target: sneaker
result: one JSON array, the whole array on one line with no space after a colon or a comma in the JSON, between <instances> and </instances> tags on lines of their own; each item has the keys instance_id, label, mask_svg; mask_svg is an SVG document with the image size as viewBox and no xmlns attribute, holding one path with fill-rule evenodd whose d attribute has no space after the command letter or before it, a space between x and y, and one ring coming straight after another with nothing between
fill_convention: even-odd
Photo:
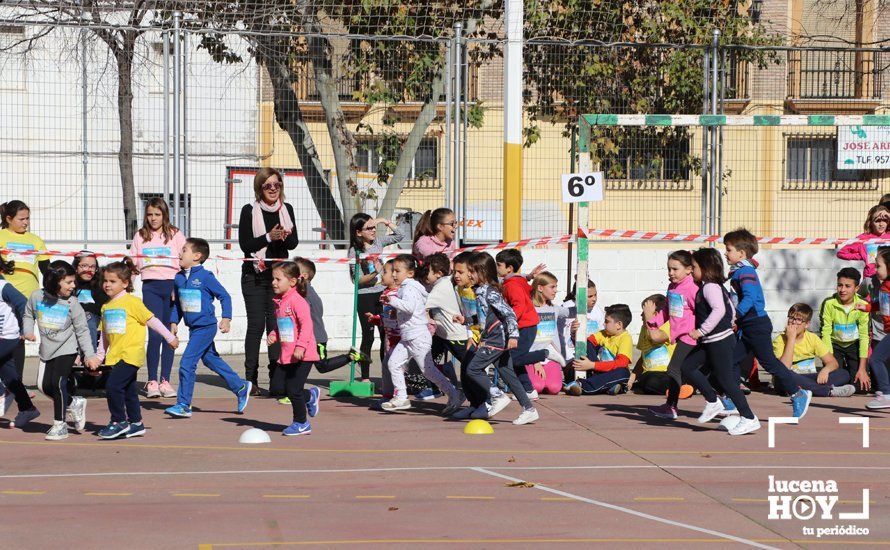
<instances>
[{"instance_id":1,"label":"sneaker","mask_svg":"<svg viewBox=\"0 0 890 550\"><path fill-rule=\"evenodd\" d=\"M876 392L875 395L875 399L874 399L866 404L866 408L873 410L880 409L890 408L890 396L886 395L881 392Z\"/></svg>"},{"instance_id":2,"label":"sneaker","mask_svg":"<svg viewBox=\"0 0 890 550\"><path fill-rule=\"evenodd\" d=\"M812 391L801 389L791 397L793 416L797 418L803 418L808 410L812 397Z\"/></svg>"},{"instance_id":3,"label":"sneaker","mask_svg":"<svg viewBox=\"0 0 890 550\"><path fill-rule=\"evenodd\" d=\"M719 425L719 429L729 431L732 429L741 421L742 417L736 414L736 415L727 416L721 420Z\"/></svg>"},{"instance_id":4,"label":"sneaker","mask_svg":"<svg viewBox=\"0 0 890 550\"><path fill-rule=\"evenodd\" d=\"M573 381L563 387L566 394L574 396L581 396L583 392L581 385L577 381Z\"/></svg>"},{"instance_id":5,"label":"sneaker","mask_svg":"<svg viewBox=\"0 0 890 550\"><path fill-rule=\"evenodd\" d=\"M751 394L751 390L746 384L742 383L740 383L739 388L742 393L747 396Z\"/></svg>"},{"instance_id":6,"label":"sneaker","mask_svg":"<svg viewBox=\"0 0 890 550\"><path fill-rule=\"evenodd\" d=\"M426 401L433 400L443 396L444 395L435 388L428 387L424 389L417 393L414 397L419 400Z\"/></svg>"},{"instance_id":7,"label":"sneaker","mask_svg":"<svg viewBox=\"0 0 890 550\"><path fill-rule=\"evenodd\" d=\"M694 387L688 384L683 384L680 389L679 399L687 399L694 395L695 391Z\"/></svg>"},{"instance_id":8,"label":"sneaker","mask_svg":"<svg viewBox=\"0 0 890 550\"><path fill-rule=\"evenodd\" d=\"M169 415L174 417L183 418L190 418L192 415L192 411L189 406L185 404L178 403L175 405L167 408L164 412Z\"/></svg>"},{"instance_id":9,"label":"sneaker","mask_svg":"<svg viewBox=\"0 0 890 550\"><path fill-rule=\"evenodd\" d=\"M291 405L291 401L288 397L284 397L279 399L278 398L278 403L284 405Z\"/></svg>"},{"instance_id":10,"label":"sneaker","mask_svg":"<svg viewBox=\"0 0 890 550\"><path fill-rule=\"evenodd\" d=\"M306 406L309 417L315 417L319 411L320 391L317 387L313 387L309 389L310 395L310 399Z\"/></svg>"},{"instance_id":11,"label":"sneaker","mask_svg":"<svg viewBox=\"0 0 890 550\"><path fill-rule=\"evenodd\" d=\"M493 384L490 388L490 396L492 399L497 398L501 396L506 395L501 389L494 385Z\"/></svg>"},{"instance_id":12,"label":"sneaker","mask_svg":"<svg viewBox=\"0 0 890 550\"><path fill-rule=\"evenodd\" d=\"M295 422L283 430L282 435L287 436L298 436L307 435L311 434L311 427L309 422L301 423Z\"/></svg>"},{"instance_id":13,"label":"sneaker","mask_svg":"<svg viewBox=\"0 0 890 550\"><path fill-rule=\"evenodd\" d=\"M533 401L538 401L539 399L539 395L538 391L533 389L532 391L527 393L528 398Z\"/></svg>"},{"instance_id":14,"label":"sneaker","mask_svg":"<svg viewBox=\"0 0 890 550\"><path fill-rule=\"evenodd\" d=\"M84 397L78 396L74 396L72 400L71 404L68 408L66 415L66 421L73 423L75 429L79 432L83 432L86 424L86 411L87 401Z\"/></svg>"},{"instance_id":15,"label":"sneaker","mask_svg":"<svg viewBox=\"0 0 890 550\"><path fill-rule=\"evenodd\" d=\"M618 383L620 384L615 384L610 387L606 392L607 395L615 396L626 392L626 385Z\"/></svg>"},{"instance_id":16,"label":"sneaker","mask_svg":"<svg viewBox=\"0 0 890 550\"><path fill-rule=\"evenodd\" d=\"M488 417L491 418L500 412L510 404L511 400L505 395L494 399L493 399L491 404L491 408L488 413Z\"/></svg>"},{"instance_id":17,"label":"sneaker","mask_svg":"<svg viewBox=\"0 0 890 550\"><path fill-rule=\"evenodd\" d=\"M126 438L131 438L141 436L145 434L146 430L144 424L141 422L137 423L129 423L129 429L125 435Z\"/></svg>"},{"instance_id":18,"label":"sneaker","mask_svg":"<svg viewBox=\"0 0 890 550\"><path fill-rule=\"evenodd\" d=\"M348 353L348 355L351 361L361 363L365 362L370 363L372 358L353 347L351 347Z\"/></svg>"},{"instance_id":19,"label":"sneaker","mask_svg":"<svg viewBox=\"0 0 890 550\"><path fill-rule=\"evenodd\" d=\"M158 390L162 398L173 398L177 397L177 392L167 380L162 380L159 385Z\"/></svg>"},{"instance_id":20,"label":"sneaker","mask_svg":"<svg viewBox=\"0 0 890 550\"><path fill-rule=\"evenodd\" d=\"M146 397L149 398L156 398L161 396L159 389L159 385L157 381L151 380L147 382L145 387Z\"/></svg>"},{"instance_id":21,"label":"sneaker","mask_svg":"<svg viewBox=\"0 0 890 550\"><path fill-rule=\"evenodd\" d=\"M698 419L698 423L704 424L710 421L714 418L721 412L724 410L724 406L719 399L714 402L707 402L702 413Z\"/></svg>"},{"instance_id":22,"label":"sneaker","mask_svg":"<svg viewBox=\"0 0 890 550\"><path fill-rule=\"evenodd\" d=\"M491 416L491 412L492 408L488 403L483 403L472 411L470 415L470 419L487 419Z\"/></svg>"},{"instance_id":23,"label":"sneaker","mask_svg":"<svg viewBox=\"0 0 890 550\"><path fill-rule=\"evenodd\" d=\"M125 422L111 422L97 434L103 439L115 439L124 435L129 431L130 427L129 423Z\"/></svg>"},{"instance_id":24,"label":"sneaker","mask_svg":"<svg viewBox=\"0 0 890 550\"><path fill-rule=\"evenodd\" d=\"M448 402L446 406L443 411L443 416L449 416L459 409L460 409L463 404L465 400L464 394L460 391L455 389L454 394L450 397Z\"/></svg>"},{"instance_id":25,"label":"sneaker","mask_svg":"<svg viewBox=\"0 0 890 550\"><path fill-rule=\"evenodd\" d=\"M14 402L14 397L12 393L5 389L0 396L0 417L4 416L9 408L11 407Z\"/></svg>"},{"instance_id":26,"label":"sneaker","mask_svg":"<svg viewBox=\"0 0 890 550\"><path fill-rule=\"evenodd\" d=\"M856 387L850 383L846 385L838 386L833 386L830 391L830 397L848 397L853 396L856 392Z\"/></svg>"},{"instance_id":27,"label":"sneaker","mask_svg":"<svg viewBox=\"0 0 890 550\"><path fill-rule=\"evenodd\" d=\"M673 420L677 419L677 408L665 403L665 404L658 406L648 408L648 411L652 414L660 418Z\"/></svg>"},{"instance_id":28,"label":"sneaker","mask_svg":"<svg viewBox=\"0 0 890 550\"><path fill-rule=\"evenodd\" d=\"M748 434L760 429L760 422L755 416L752 420L744 417L740 417L739 421L732 428L728 430L728 433L733 436Z\"/></svg>"},{"instance_id":29,"label":"sneaker","mask_svg":"<svg viewBox=\"0 0 890 550\"><path fill-rule=\"evenodd\" d=\"M451 418L455 420L468 420L476 409L471 406L461 408L461 409L452 414ZM486 415L487 418L487 412Z\"/></svg>"},{"instance_id":30,"label":"sneaker","mask_svg":"<svg viewBox=\"0 0 890 550\"><path fill-rule=\"evenodd\" d=\"M45 436L45 440L55 441L62 440L68 438L68 429L67 424L63 421L56 421L53 425L49 430Z\"/></svg>"},{"instance_id":31,"label":"sneaker","mask_svg":"<svg viewBox=\"0 0 890 550\"><path fill-rule=\"evenodd\" d=\"M21 411L17 414L13 422L15 428L23 429L28 423L40 416L39 412L36 408L32 406L32 408L27 410Z\"/></svg>"},{"instance_id":32,"label":"sneaker","mask_svg":"<svg viewBox=\"0 0 890 550\"><path fill-rule=\"evenodd\" d=\"M531 423L536 421L539 419L539 415L535 408L530 409L524 409L521 413L517 419L512 422L515 425L523 425Z\"/></svg>"},{"instance_id":33,"label":"sneaker","mask_svg":"<svg viewBox=\"0 0 890 550\"><path fill-rule=\"evenodd\" d=\"M252 386L252 382L246 381L242 386L240 390L236 393L237 401L237 412L242 414L245 409L248 403L251 392Z\"/></svg>"},{"instance_id":34,"label":"sneaker","mask_svg":"<svg viewBox=\"0 0 890 550\"><path fill-rule=\"evenodd\" d=\"M392 399L382 404L381 407L385 412L391 412L403 410L407 410L411 408L411 402L406 398L402 399L395 397Z\"/></svg>"},{"instance_id":35,"label":"sneaker","mask_svg":"<svg viewBox=\"0 0 890 550\"><path fill-rule=\"evenodd\" d=\"M739 413L737 408L731 399L725 396L718 396L725 409L718 414L723 416L738 415Z\"/></svg>"}]
</instances>

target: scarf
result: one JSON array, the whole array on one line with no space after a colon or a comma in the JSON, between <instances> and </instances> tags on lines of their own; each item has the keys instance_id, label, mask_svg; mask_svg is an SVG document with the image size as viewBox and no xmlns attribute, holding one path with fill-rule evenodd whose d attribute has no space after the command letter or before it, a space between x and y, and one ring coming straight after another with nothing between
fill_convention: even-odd
<instances>
[{"instance_id":1,"label":"scarf","mask_svg":"<svg viewBox=\"0 0 890 550\"><path fill-rule=\"evenodd\" d=\"M288 211L280 199L277 203L271 206L262 201L255 201L252 206L252 232L255 237L263 236L268 232L263 217L263 212L278 213L279 217L279 225L287 231L292 233L294 226ZM264 247L251 255L260 261L254 262L254 267L258 273L265 271L267 267L265 262L267 247Z\"/></svg>"}]
</instances>

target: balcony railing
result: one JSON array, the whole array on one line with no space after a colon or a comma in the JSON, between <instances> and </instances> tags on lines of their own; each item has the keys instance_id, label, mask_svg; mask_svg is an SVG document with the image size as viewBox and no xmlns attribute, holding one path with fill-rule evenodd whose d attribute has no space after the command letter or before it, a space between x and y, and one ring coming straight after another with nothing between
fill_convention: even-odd
<instances>
[{"instance_id":1,"label":"balcony railing","mask_svg":"<svg viewBox=\"0 0 890 550\"><path fill-rule=\"evenodd\" d=\"M789 97L797 99L881 99L881 71L882 65L881 52L837 49L839 50L797 51L789 52L788 63L788 79Z\"/></svg>"}]
</instances>

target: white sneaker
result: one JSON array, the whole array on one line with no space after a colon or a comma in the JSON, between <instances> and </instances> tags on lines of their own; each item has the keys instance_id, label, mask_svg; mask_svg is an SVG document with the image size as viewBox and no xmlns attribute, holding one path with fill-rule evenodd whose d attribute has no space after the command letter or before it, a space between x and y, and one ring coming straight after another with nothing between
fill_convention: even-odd
<instances>
[{"instance_id":1,"label":"white sneaker","mask_svg":"<svg viewBox=\"0 0 890 550\"><path fill-rule=\"evenodd\" d=\"M760 429L760 422L755 415L754 419L749 419L741 416L739 421L735 426L728 430L728 433L733 436L748 434Z\"/></svg>"},{"instance_id":2,"label":"white sneaker","mask_svg":"<svg viewBox=\"0 0 890 550\"><path fill-rule=\"evenodd\" d=\"M499 388L495 385L490 386L490 397L494 399L504 395L506 394Z\"/></svg>"},{"instance_id":3,"label":"white sneaker","mask_svg":"<svg viewBox=\"0 0 890 550\"><path fill-rule=\"evenodd\" d=\"M726 410L722 402L719 399L712 403L707 401L702 413L698 419L698 422L703 424L709 422L724 410Z\"/></svg>"},{"instance_id":4,"label":"white sneaker","mask_svg":"<svg viewBox=\"0 0 890 550\"><path fill-rule=\"evenodd\" d=\"M491 408L487 417L491 418L500 412L510 404L511 400L505 394L500 396L492 399Z\"/></svg>"},{"instance_id":5,"label":"white sneaker","mask_svg":"<svg viewBox=\"0 0 890 550\"><path fill-rule=\"evenodd\" d=\"M402 410L406 410L411 408L411 402L407 399L400 399L394 396L391 400L386 402L381 405L382 410L389 412L399 411Z\"/></svg>"},{"instance_id":6,"label":"white sneaker","mask_svg":"<svg viewBox=\"0 0 890 550\"><path fill-rule=\"evenodd\" d=\"M539 400L539 395L537 391L536 390L532 390L532 391L527 393L528 398L533 401L535 401Z\"/></svg>"},{"instance_id":7,"label":"white sneaker","mask_svg":"<svg viewBox=\"0 0 890 550\"><path fill-rule=\"evenodd\" d=\"M724 417L721 421L719 425L719 429L729 431L735 427L738 424L742 417L736 414Z\"/></svg>"},{"instance_id":8,"label":"white sneaker","mask_svg":"<svg viewBox=\"0 0 890 550\"><path fill-rule=\"evenodd\" d=\"M465 400L464 394L458 390L455 389L453 394L450 397L446 406L443 410L443 416L450 416L462 406Z\"/></svg>"},{"instance_id":9,"label":"white sneaker","mask_svg":"<svg viewBox=\"0 0 890 550\"><path fill-rule=\"evenodd\" d=\"M515 425L523 425L531 423L536 421L539 419L539 415L535 408L531 409L527 409L523 410L517 419L512 422Z\"/></svg>"},{"instance_id":10,"label":"white sneaker","mask_svg":"<svg viewBox=\"0 0 890 550\"><path fill-rule=\"evenodd\" d=\"M881 392L876 392L875 397L872 401L870 401L865 405L867 409L873 410L880 409L890 408L890 395L886 395Z\"/></svg>"},{"instance_id":11,"label":"white sneaker","mask_svg":"<svg viewBox=\"0 0 890 550\"><path fill-rule=\"evenodd\" d=\"M50 429L45 436L45 440L55 441L62 440L68 438L68 430L66 422L54 422L53 426Z\"/></svg>"},{"instance_id":12,"label":"white sneaker","mask_svg":"<svg viewBox=\"0 0 890 550\"><path fill-rule=\"evenodd\" d=\"M78 432L83 432L86 422L86 411L87 401L84 397L76 396L72 398L72 402L67 411L66 417L66 421L72 423Z\"/></svg>"},{"instance_id":13,"label":"white sneaker","mask_svg":"<svg viewBox=\"0 0 890 550\"><path fill-rule=\"evenodd\" d=\"M20 411L15 418L13 423L15 428L22 429L29 423L33 420L40 416L40 414L36 407L32 407L32 408L24 411Z\"/></svg>"},{"instance_id":14,"label":"white sneaker","mask_svg":"<svg viewBox=\"0 0 890 550\"><path fill-rule=\"evenodd\" d=\"M566 367L566 360L561 353L552 347L548 346L547 350L548 354L547 359L555 362L562 367Z\"/></svg>"}]
</instances>

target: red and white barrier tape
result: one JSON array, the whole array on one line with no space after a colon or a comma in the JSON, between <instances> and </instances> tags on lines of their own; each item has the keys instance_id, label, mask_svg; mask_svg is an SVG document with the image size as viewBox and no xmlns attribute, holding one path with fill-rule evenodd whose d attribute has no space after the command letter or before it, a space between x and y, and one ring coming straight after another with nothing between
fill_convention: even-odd
<instances>
[{"instance_id":1,"label":"red and white barrier tape","mask_svg":"<svg viewBox=\"0 0 890 550\"><path fill-rule=\"evenodd\" d=\"M600 238L666 242L720 242L723 237L719 235L689 234L632 230L606 229L591 229L581 230L587 238ZM842 246L856 242L869 243L890 243L888 239L869 239L822 237L758 237L757 241L762 244L814 245L812 246L825 245Z\"/></svg>"}]
</instances>

